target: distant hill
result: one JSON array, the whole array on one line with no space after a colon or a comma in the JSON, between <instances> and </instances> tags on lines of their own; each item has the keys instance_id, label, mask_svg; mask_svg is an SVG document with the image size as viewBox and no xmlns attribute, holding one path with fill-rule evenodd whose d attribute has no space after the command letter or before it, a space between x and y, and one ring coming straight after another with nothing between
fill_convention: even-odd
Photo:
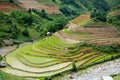
<instances>
[{"instance_id":1,"label":"distant hill","mask_svg":"<svg viewBox=\"0 0 120 80\"><path fill-rule=\"evenodd\" d=\"M95 9L103 11L109 11L113 6L117 5L120 1L118 0L37 0L40 4L49 5L51 5L58 6L61 12L67 16L70 16L68 17L72 18L81 14L88 13Z\"/></svg>"}]
</instances>

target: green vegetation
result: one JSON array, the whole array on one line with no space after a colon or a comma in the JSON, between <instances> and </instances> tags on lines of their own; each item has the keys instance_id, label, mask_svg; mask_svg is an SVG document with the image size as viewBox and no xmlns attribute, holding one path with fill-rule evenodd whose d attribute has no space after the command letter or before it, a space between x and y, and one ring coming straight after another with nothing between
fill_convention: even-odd
<instances>
[{"instance_id":1,"label":"green vegetation","mask_svg":"<svg viewBox=\"0 0 120 80\"><path fill-rule=\"evenodd\" d=\"M93 17L96 22L98 20L104 22L106 21L107 12L96 10L93 11L93 13L92 11L90 16L92 19Z\"/></svg>"},{"instance_id":2,"label":"green vegetation","mask_svg":"<svg viewBox=\"0 0 120 80\"><path fill-rule=\"evenodd\" d=\"M9 74L3 73L5 72L0 71L0 80L27 80L21 77L14 76Z\"/></svg>"},{"instance_id":3,"label":"green vegetation","mask_svg":"<svg viewBox=\"0 0 120 80\"><path fill-rule=\"evenodd\" d=\"M118 5L114 7L110 10L110 11L107 17L108 22L112 24L113 26L114 24L119 31L120 31L120 25L119 27L120 23L120 6Z\"/></svg>"},{"instance_id":4,"label":"green vegetation","mask_svg":"<svg viewBox=\"0 0 120 80\"><path fill-rule=\"evenodd\" d=\"M91 13L90 17L96 22L102 21L100 22L106 22L115 26L116 26L116 27L120 32L120 26L119 28L120 22L120 13L119 15L120 11L120 7L119 4L114 7L112 7L112 9L108 12L99 10L95 10L92 12ZM92 26L90 25L88 24L88 26ZM88 23L89 23L89 22L88 21Z\"/></svg>"},{"instance_id":5,"label":"green vegetation","mask_svg":"<svg viewBox=\"0 0 120 80\"><path fill-rule=\"evenodd\" d=\"M107 25L107 24L103 22L107 22L111 23L116 26L120 29L119 25L120 21L119 14L115 14L119 12L119 6L115 8L114 8L109 12L108 12L112 6L117 4L118 3L114 3L110 5L110 1L106 0L92 0L94 1L88 0L57 0L38 0L41 4L52 5L60 6L59 7L63 14L47 14L45 10L38 11L35 9L30 9L26 12L24 11L11 11L11 13L7 14L0 12L0 45L2 45L2 41L5 39L12 39L15 43L20 41L32 41L38 39L42 39L37 42L27 46L23 47L21 47L7 55L6 54L5 61L7 62L8 66L4 68L1 68L0 76L0 79L5 80L25 80L22 78L23 77L28 78L32 77L39 78L39 80L51 80L55 78L53 77L60 76L64 76L61 74L72 72L76 72L79 70L98 64L111 60L115 59L120 57L120 45L116 45L100 46L83 43L77 44L70 44L66 43L63 39L61 39L54 35L45 37L47 32L55 32L62 29L64 32L70 35L88 35L89 37L89 33L85 32L75 32L71 30L65 28L63 29L63 28L67 23L70 19L74 18L74 17L84 13L88 13L88 15L82 15L82 17L80 17L70 22L72 22L85 27L102 27ZM16 76L5 74L7 73L12 74ZM94 11L93 12L89 15L90 11ZM0 60L2 60L2 56L0 56ZM9 1L13 3L13 0ZM15 77L18 76L22 76L21 77ZM91 18L90 20L90 16L91 14Z\"/></svg>"},{"instance_id":6,"label":"green vegetation","mask_svg":"<svg viewBox=\"0 0 120 80\"><path fill-rule=\"evenodd\" d=\"M13 0L9 0L9 2L14 3L14 1Z\"/></svg>"},{"instance_id":7,"label":"green vegetation","mask_svg":"<svg viewBox=\"0 0 120 80\"><path fill-rule=\"evenodd\" d=\"M9 2L11 0L0 0L0 2Z\"/></svg>"},{"instance_id":8,"label":"green vegetation","mask_svg":"<svg viewBox=\"0 0 120 80\"><path fill-rule=\"evenodd\" d=\"M80 69L84 69L89 66L91 66L100 63L110 60L116 59L116 58L120 57L119 52L119 46L114 46L108 47L110 46L103 47L101 46L99 47L94 45L84 44L69 44L64 42L60 39L53 35L54 36L47 37L31 45L21 48L20 48L15 51L11 53L6 56L6 60L9 65L8 67L1 69L2 71L16 75L26 77L47 77L54 76L53 78L57 75L63 72L67 71L71 72L73 71L75 72L79 70ZM116 48L118 48L118 51L116 51ZM104 51L100 51L103 49L104 48Z\"/></svg>"},{"instance_id":9,"label":"green vegetation","mask_svg":"<svg viewBox=\"0 0 120 80\"><path fill-rule=\"evenodd\" d=\"M114 80L120 80L120 74L114 74L116 75L112 75L113 79Z\"/></svg>"},{"instance_id":10,"label":"green vegetation","mask_svg":"<svg viewBox=\"0 0 120 80\"><path fill-rule=\"evenodd\" d=\"M0 62L3 58L2 55L0 55Z\"/></svg>"},{"instance_id":11,"label":"green vegetation","mask_svg":"<svg viewBox=\"0 0 120 80\"><path fill-rule=\"evenodd\" d=\"M55 1L56 0L36 0L41 4L46 4L53 5Z\"/></svg>"},{"instance_id":12,"label":"green vegetation","mask_svg":"<svg viewBox=\"0 0 120 80\"><path fill-rule=\"evenodd\" d=\"M73 69L72 70L73 72L77 72L78 70L74 62L72 65Z\"/></svg>"},{"instance_id":13,"label":"green vegetation","mask_svg":"<svg viewBox=\"0 0 120 80\"><path fill-rule=\"evenodd\" d=\"M84 0L78 0L80 1L76 0L72 1L73 0L39 0L37 1L41 3L40 4L55 5L59 7L60 7L61 12L69 18L67 19L71 19L75 17L75 16L79 16L81 14L89 12L95 9L96 9L102 12L103 11L109 11L111 7L110 6L112 5L108 5L112 2L111 1L105 0L98 0L100 1L96 0L93 1L87 0L82 1ZM117 0L116 3L114 5L118 4L117 3Z\"/></svg>"},{"instance_id":14,"label":"green vegetation","mask_svg":"<svg viewBox=\"0 0 120 80\"><path fill-rule=\"evenodd\" d=\"M27 12L17 11L12 11L10 15L7 15L1 12L0 13L0 37L1 41L4 39L13 39L15 41L28 41L33 40L37 38L41 38L45 36L46 36L47 31L48 32L54 32L58 30L62 29L67 22L66 18L64 17L66 16L60 15L49 15L43 10L40 12L36 11L38 10L32 9L34 10L31 10Z\"/></svg>"},{"instance_id":15,"label":"green vegetation","mask_svg":"<svg viewBox=\"0 0 120 80\"><path fill-rule=\"evenodd\" d=\"M75 32L70 30L66 28L62 30L64 31L64 32L71 35L89 35L89 33L85 32Z\"/></svg>"},{"instance_id":16,"label":"green vegetation","mask_svg":"<svg viewBox=\"0 0 120 80\"><path fill-rule=\"evenodd\" d=\"M111 8L112 7L113 7L119 4L120 2L119 0L105 0Z\"/></svg>"},{"instance_id":17,"label":"green vegetation","mask_svg":"<svg viewBox=\"0 0 120 80\"><path fill-rule=\"evenodd\" d=\"M90 11L94 9L100 10L103 11L108 11L110 8L106 1L104 0L98 0L100 1L96 0L93 1L87 0L82 1L84 0L78 0L80 1L76 0L72 1L73 0L61 0L62 5L63 5L60 10L67 16L71 16L71 18L75 16L76 15L82 14Z\"/></svg>"},{"instance_id":18,"label":"green vegetation","mask_svg":"<svg viewBox=\"0 0 120 80\"><path fill-rule=\"evenodd\" d=\"M84 25L83 26L87 28L87 27L92 28L98 28L111 26L112 25L106 22L102 22L98 21L97 22L93 20L88 22Z\"/></svg>"}]
</instances>

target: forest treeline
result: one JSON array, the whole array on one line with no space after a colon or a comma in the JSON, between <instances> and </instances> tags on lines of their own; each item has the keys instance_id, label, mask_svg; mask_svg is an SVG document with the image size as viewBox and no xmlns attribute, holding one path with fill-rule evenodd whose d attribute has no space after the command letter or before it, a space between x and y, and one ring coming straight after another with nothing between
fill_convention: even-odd
<instances>
[{"instance_id":1,"label":"forest treeline","mask_svg":"<svg viewBox=\"0 0 120 80\"><path fill-rule=\"evenodd\" d=\"M67 20L65 16L61 14L57 15L53 14L50 15L45 12L45 10L38 11L34 9L30 9L28 12L18 11L17 10L13 11L8 15L9 14L5 14L2 12L0 12L0 38L1 44L3 39L13 39L13 41L28 41L33 40L39 38L39 39L45 36L46 36L47 31L48 32L53 32L53 33L57 31L58 30L62 29L67 23Z\"/></svg>"}]
</instances>

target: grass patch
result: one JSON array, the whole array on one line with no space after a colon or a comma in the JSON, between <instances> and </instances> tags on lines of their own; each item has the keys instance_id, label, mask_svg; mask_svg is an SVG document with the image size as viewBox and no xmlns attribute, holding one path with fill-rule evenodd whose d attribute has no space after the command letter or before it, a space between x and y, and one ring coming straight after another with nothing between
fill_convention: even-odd
<instances>
[{"instance_id":1,"label":"grass patch","mask_svg":"<svg viewBox=\"0 0 120 80\"><path fill-rule=\"evenodd\" d=\"M89 35L89 33L87 32L74 32L71 30L65 28L63 31L68 34L73 35Z\"/></svg>"},{"instance_id":2,"label":"grass patch","mask_svg":"<svg viewBox=\"0 0 120 80\"><path fill-rule=\"evenodd\" d=\"M113 77L113 80L120 80L120 74L115 75L111 76Z\"/></svg>"},{"instance_id":3,"label":"grass patch","mask_svg":"<svg viewBox=\"0 0 120 80\"><path fill-rule=\"evenodd\" d=\"M0 80L27 80L24 78L20 77L8 74L1 71L0 72Z\"/></svg>"},{"instance_id":4,"label":"grass patch","mask_svg":"<svg viewBox=\"0 0 120 80\"><path fill-rule=\"evenodd\" d=\"M53 5L54 3L53 4L52 0L36 0L41 4L46 4Z\"/></svg>"},{"instance_id":5,"label":"grass patch","mask_svg":"<svg viewBox=\"0 0 120 80\"><path fill-rule=\"evenodd\" d=\"M111 26L111 25L105 22L98 22L90 21L85 24L83 26L87 28L87 27L90 28L98 28Z\"/></svg>"}]
</instances>

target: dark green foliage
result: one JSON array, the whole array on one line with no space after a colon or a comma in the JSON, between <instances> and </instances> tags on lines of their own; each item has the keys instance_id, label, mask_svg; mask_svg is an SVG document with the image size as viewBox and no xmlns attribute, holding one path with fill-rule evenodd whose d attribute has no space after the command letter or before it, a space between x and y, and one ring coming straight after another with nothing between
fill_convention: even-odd
<instances>
[{"instance_id":1,"label":"dark green foliage","mask_svg":"<svg viewBox=\"0 0 120 80\"><path fill-rule=\"evenodd\" d=\"M80 69L85 69L91 66L92 66L102 63L116 59L120 58L120 54L119 54L115 56L111 56L110 58L105 58L102 60L98 62L94 62L90 64L85 66L80 66L82 67L78 69L82 70Z\"/></svg>"},{"instance_id":2,"label":"dark green foliage","mask_svg":"<svg viewBox=\"0 0 120 80\"><path fill-rule=\"evenodd\" d=\"M110 7L116 6L116 5L120 4L120 0L105 0L108 4Z\"/></svg>"},{"instance_id":3,"label":"dark green foliage","mask_svg":"<svg viewBox=\"0 0 120 80\"><path fill-rule=\"evenodd\" d=\"M45 24L41 24L41 26L45 26L46 27L46 30L45 31L49 32L47 31L51 32L54 32L61 29L67 24L67 20L65 16L63 15L49 15L44 11L46 10L42 10L41 12L36 11L38 10L32 9L32 11L38 15L46 20L50 20L46 22L45 20ZM44 29L45 29L45 28L37 27L40 28L41 30ZM52 17L51 18L51 16L52 16Z\"/></svg>"},{"instance_id":4,"label":"dark green foliage","mask_svg":"<svg viewBox=\"0 0 120 80\"><path fill-rule=\"evenodd\" d=\"M62 6L60 10L64 13L62 14L64 14L69 17L76 16L80 14L82 14L90 11L96 9L100 11L105 11L105 12L110 10L110 6L108 4L105 0L61 0L62 4Z\"/></svg>"},{"instance_id":5,"label":"dark green foliage","mask_svg":"<svg viewBox=\"0 0 120 80\"><path fill-rule=\"evenodd\" d=\"M110 10L110 6L108 4L105 0L93 0L92 3L93 1L93 5L97 10L104 11L105 11L105 12Z\"/></svg>"},{"instance_id":6,"label":"dark green foliage","mask_svg":"<svg viewBox=\"0 0 120 80\"><path fill-rule=\"evenodd\" d=\"M13 0L9 0L9 2L14 3L14 1Z\"/></svg>"},{"instance_id":7,"label":"dark green foliage","mask_svg":"<svg viewBox=\"0 0 120 80\"><path fill-rule=\"evenodd\" d=\"M101 11L95 9L95 10L91 12L90 16L92 19L93 17L95 21L99 21L106 22L107 12Z\"/></svg>"},{"instance_id":8,"label":"dark green foliage","mask_svg":"<svg viewBox=\"0 0 120 80\"><path fill-rule=\"evenodd\" d=\"M26 12L16 11L12 11L11 16L17 19L19 23L26 24L29 26L29 25L33 25L31 24L35 21L34 20L31 14L30 14Z\"/></svg>"},{"instance_id":9,"label":"dark green foliage","mask_svg":"<svg viewBox=\"0 0 120 80\"><path fill-rule=\"evenodd\" d=\"M114 7L113 7L107 17L107 21L111 24L115 26L117 26L115 27L119 30L117 31L120 31L120 12L119 14L120 10L120 6L118 5ZM111 12L112 14L113 15L110 14ZM117 13L117 11L118 11L118 12Z\"/></svg>"},{"instance_id":10,"label":"dark green foliage","mask_svg":"<svg viewBox=\"0 0 120 80\"><path fill-rule=\"evenodd\" d=\"M41 39L42 38L45 36L48 31L50 32L54 32L61 29L67 24L67 20L65 16L61 14L59 15L53 15L55 14L51 15L47 14L44 10L40 11L40 12L35 9L29 9L29 11L28 12L18 11L12 11L11 15L7 15L2 13L1 11L0 14L0 37L1 41L4 39L10 39L10 38L14 40L15 42L18 41L26 41L33 40L37 38Z\"/></svg>"},{"instance_id":11,"label":"dark green foliage","mask_svg":"<svg viewBox=\"0 0 120 80\"><path fill-rule=\"evenodd\" d=\"M94 49L96 49L101 52L104 53L109 53L107 54L112 53L119 53L120 52L119 48L120 50L120 45L108 46L110 45L106 46L94 46Z\"/></svg>"},{"instance_id":12,"label":"dark green foliage","mask_svg":"<svg viewBox=\"0 0 120 80\"><path fill-rule=\"evenodd\" d=\"M79 46L79 48L84 47L91 47L95 50L100 51L98 52L108 54L111 53L120 53L120 44L116 45L112 45L100 46L93 44L84 43L80 43Z\"/></svg>"},{"instance_id":13,"label":"dark green foliage","mask_svg":"<svg viewBox=\"0 0 120 80\"><path fill-rule=\"evenodd\" d=\"M40 15L42 18L47 18L47 14L45 10L43 9L42 8Z\"/></svg>"},{"instance_id":14,"label":"dark green foliage","mask_svg":"<svg viewBox=\"0 0 120 80\"><path fill-rule=\"evenodd\" d=\"M29 36L29 33L27 29L26 28L23 32L24 37L25 36Z\"/></svg>"},{"instance_id":15,"label":"dark green foliage","mask_svg":"<svg viewBox=\"0 0 120 80\"><path fill-rule=\"evenodd\" d=\"M3 58L0 54L0 62Z\"/></svg>"},{"instance_id":16,"label":"dark green foliage","mask_svg":"<svg viewBox=\"0 0 120 80\"><path fill-rule=\"evenodd\" d=\"M118 16L109 17L107 18L109 23L111 23L116 26L119 31L120 31L120 15Z\"/></svg>"},{"instance_id":17,"label":"dark green foliage","mask_svg":"<svg viewBox=\"0 0 120 80\"><path fill-rule=\"evenodd\" d=\"M56 1L57 0L53 0L51 1L55 3Z\"/></svg>"},{"instance_id":18,"label":"dark green foliage","mask_svg":"<svg viewBox=\"0 0 120 80\"><path fill-rule=\"evenodd\" d=\"M31 13L32 10L33 9L29 8L28 13Z\"/></svg>"},{"instance_id":19,"label":"dark green foliage","mask_svg":"<svg viewBox=\"0 0 120 80\"><path fill-rule=\"evenodd\" d=\"M77 15L77 12L72 9L71 9L67 6L65 6L60 9L63 13L64 15L68 16Z\"/></svg>"},{"instance_id":20,"label":"dark green foliage","mask_svg":"<svg viewBox=\"0 0 120 80\"><path fill-rule=\"evenodd\" d=\"M72 65L73 68L72 69L73 72L77 72L78 70L74 62Z\"/></svg>"}]
</instances>

